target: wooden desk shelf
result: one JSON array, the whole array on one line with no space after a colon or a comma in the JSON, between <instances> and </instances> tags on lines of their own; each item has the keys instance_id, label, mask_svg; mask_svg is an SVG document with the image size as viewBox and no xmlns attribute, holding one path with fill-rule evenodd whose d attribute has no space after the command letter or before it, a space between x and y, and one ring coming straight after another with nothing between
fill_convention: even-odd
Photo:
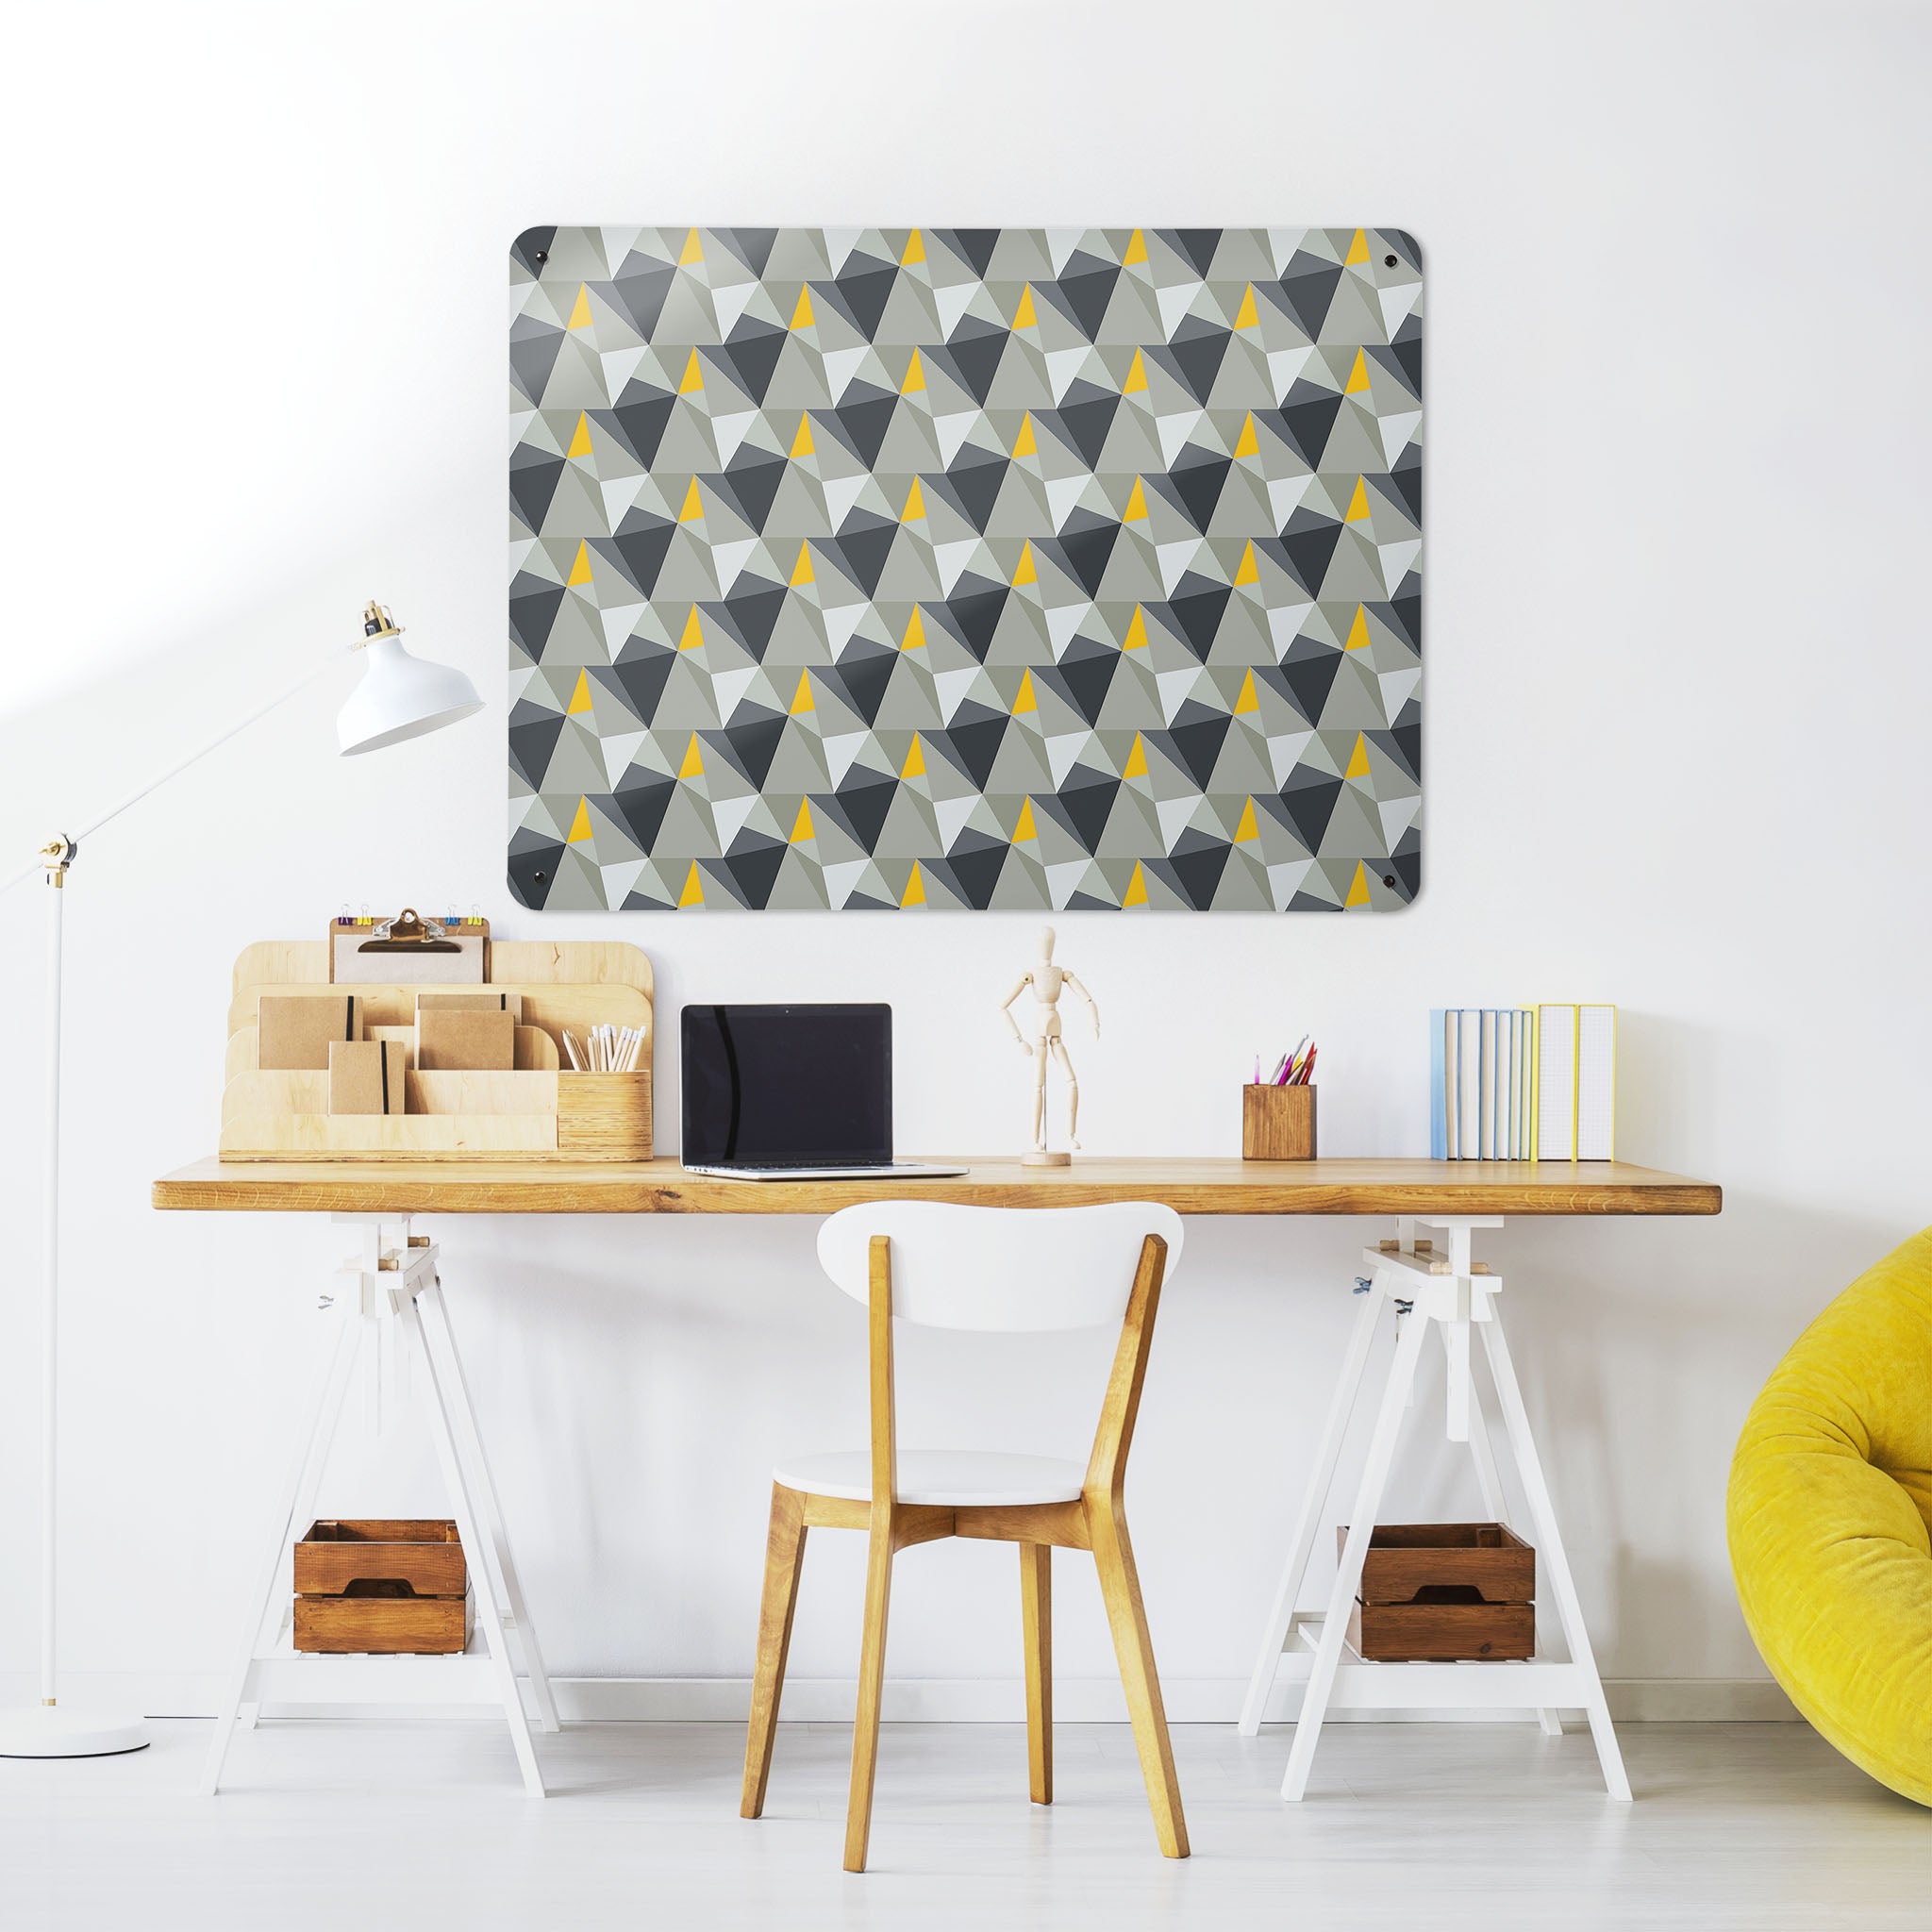
<instances>
[{"instance_id":1,"label":"wooden desk shelf","mask_svg":"<svg viewBox=\"0 0 1932 1932\"><path fill-rule=\"evenodd\" d=\"M235 964L219 1150L223 1163L446 1162L636 1162L652 1153L653 974L647 957L634 946L614 942L491 942L488 991L518 994L524 1022L516 1029L514 1071L421 1071L414 1064L416 994L465 989L407 983L358 985L364 1039L400 1041L409 1055L403 1113L330 1114L327 1072L318 1069L263 1071L256 1068L257 1010L263 991L328 991L326 942L261 942L245 949ZM566 1026L580 1037L598 1024L644 1029L644 1061L637 1072L585 1074L564 1067L561 1036Z\"/></svg>"}]
</instances>

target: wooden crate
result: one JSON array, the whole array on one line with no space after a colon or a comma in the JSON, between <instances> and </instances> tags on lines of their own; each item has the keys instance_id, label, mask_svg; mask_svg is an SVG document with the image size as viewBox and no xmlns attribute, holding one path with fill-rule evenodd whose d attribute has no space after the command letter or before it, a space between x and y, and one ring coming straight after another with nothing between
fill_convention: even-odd
<instances>
[{"instance_id":1,"label":"wooden crate","mask_svg":"<svg viewBox=\"0 0 1932 1932\"><path fill-rule=\"evenodd\" d=\"M1435 1661L1530 1658L1535 1654L1535 1550L1502 1524L1379 1524L1373 1529L1349 1627L1349 1641L1364 1659ZM1347 1536L1344 1528L1338 1530L1338 1548Z\"/></svg>"},{"instance_id":2,"label":"wooden crate","mask_svg":"<svg viewBox=\"0 0 1932 1932\"><path fill-rule=\"evenodd\" d=\"M466 1649L472 1628L466 1563L455 1524L447 1520L359 1519L317 1521L294 1548L293 1645L298 1652L446 1655Z\"/></svg>"}]
</instances>

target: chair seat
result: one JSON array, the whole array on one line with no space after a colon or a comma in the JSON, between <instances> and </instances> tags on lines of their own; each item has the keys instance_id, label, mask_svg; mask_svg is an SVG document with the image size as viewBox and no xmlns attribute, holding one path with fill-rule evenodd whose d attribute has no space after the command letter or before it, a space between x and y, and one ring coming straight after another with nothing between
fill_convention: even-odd
<instances>
[{"instance_id":1,"label":"chair seat","mask_svg":"<svg viewBox=\"0 0 1932 1932\"><path fill-rule=\"evenodd\" d=\"M1041 1504L1075 1500L1081 1493L1086 1470L1080 1463L1058 1458L989 1452L901 1452L897 1465L899 1500L906 1504L958 1507ZM868 1450L813 1454L783 1461L774 1472L774 1480L788 1488L815 1494L859 1501L871 1500L871 1458Z\"/></svg>"}]
</instances>

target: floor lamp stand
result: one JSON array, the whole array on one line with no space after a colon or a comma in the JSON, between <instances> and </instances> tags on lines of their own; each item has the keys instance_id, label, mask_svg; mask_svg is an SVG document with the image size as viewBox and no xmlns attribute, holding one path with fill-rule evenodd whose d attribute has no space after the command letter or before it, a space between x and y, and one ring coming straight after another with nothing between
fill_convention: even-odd
<instances>
[{"instance_id":1,"label":"floor lamp stand","mask_svg":"<svg viewBox=\"0 0 1932 1932\"><path fill-rule=\"evenodd\" d=\"M66 874L77 850L75 841L59 835L41 853L47 890L47 1023L44 1167L42 1233L42 1487L41 1523L42 1588L41 1606L40 1703L0 1714L0 1757L71 1757L113 1755L143 1749L150 1740L145 1724L139 1716L73 1711L57 1704L56 1669L59 1172L62 930Z\"/></svg>"}]
</instances>

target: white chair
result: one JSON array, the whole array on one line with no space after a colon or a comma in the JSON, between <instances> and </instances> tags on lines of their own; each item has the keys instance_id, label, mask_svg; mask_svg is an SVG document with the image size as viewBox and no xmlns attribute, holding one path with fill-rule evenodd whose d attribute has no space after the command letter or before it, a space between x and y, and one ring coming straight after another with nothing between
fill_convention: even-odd
<instances>
[{"instance_id":1,"label":"white chair","mask_svg":"<svg viewBox=\"0 0 1932 1932\"><path fill-rule=\"evenodd\" d=\"M864 1870L874 1789L892 1557L904 1547L953 1535L1012 1541L1020 1550L1031 1799L1052 1801L1050 1550L1057 1545L1093 1553L1161 1852L1185 1858L1188 1842L1161 1696L1122 1501L1124 1474L1164 1272L1183 1244L1180 1217L1161 1204L1125 1203L1068 1209L998 1209L905 1201L857 1206L831 1216L819 1231L819 1258L835 1284L870 1307L871 1448L782 1461L775 1473L741 1814L756 1819L763 1809L806 1532L810 1526L866 1530L870 1542L844 1867ZM1120 1340L1088 1463L990 1452L896 1452L892 1317L924 1326L1015 1333L1121 1324Z\"/></svg>"}]
</instances>

